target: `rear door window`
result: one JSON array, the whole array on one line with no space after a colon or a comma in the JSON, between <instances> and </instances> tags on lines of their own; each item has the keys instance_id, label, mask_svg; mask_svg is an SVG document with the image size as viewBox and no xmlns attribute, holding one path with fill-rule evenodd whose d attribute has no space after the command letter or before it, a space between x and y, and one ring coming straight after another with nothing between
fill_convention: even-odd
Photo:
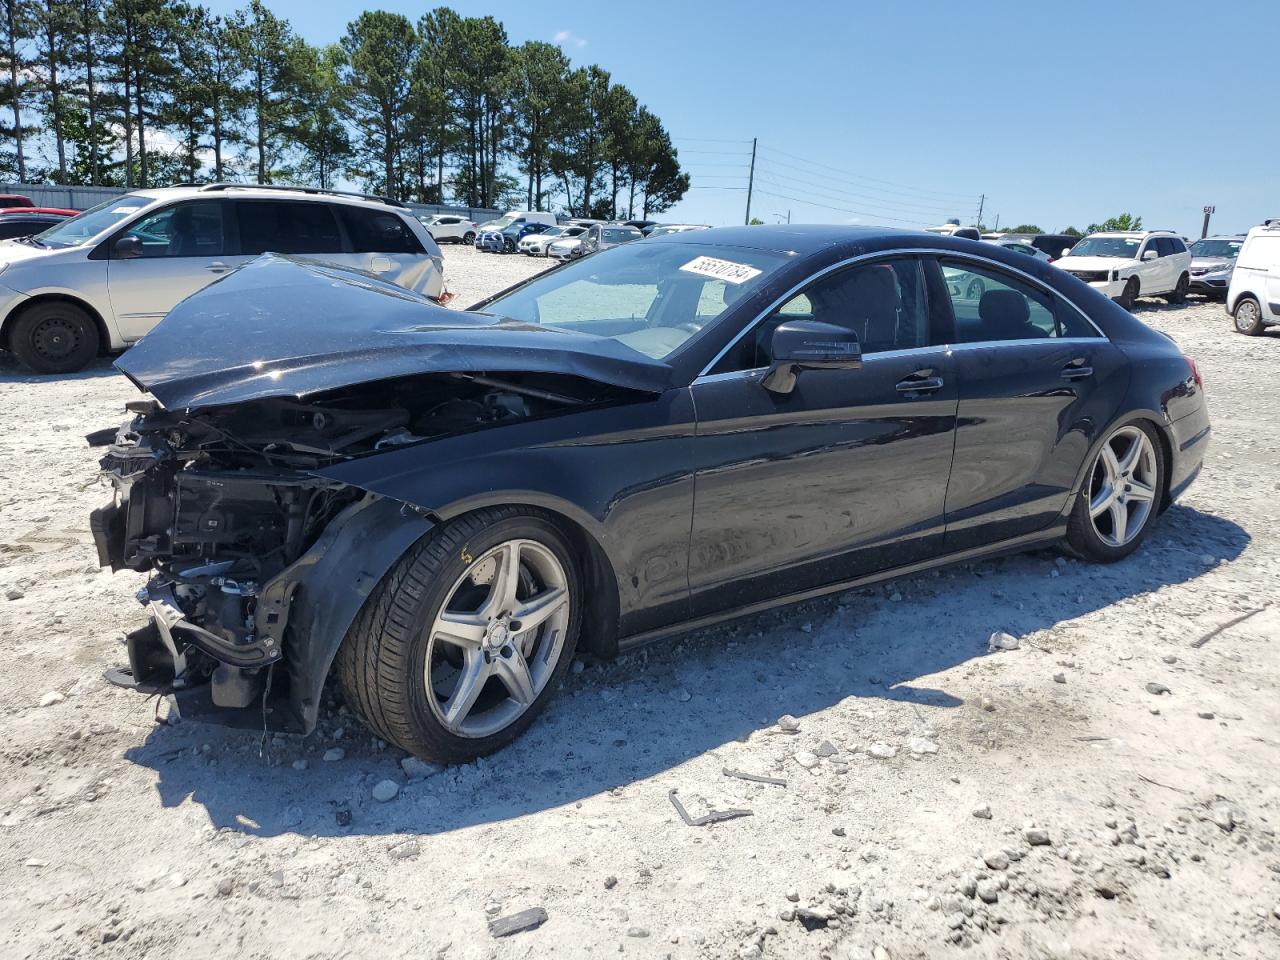
<instances>
[{"instance_id":1,"label":"rear door window","mask_svg":"<svg viewBox=\"0 0 1280 960\"><path fill-rule=\"evenodd\" d=\"M352 252L361 253L414 254L425 252L421 243L403 219L394 212L369 209L347 205L336 207L351 242Z\"/></svg>"},{"instance_id":2,"label":"rear door window","mask_svg":"<svg viewBox=\"0 0 1280 960\"><path fill-rule=\"evenodd\" d=\"M946 258L940 264L955 318L956 343L970 343L1068 337L1093 337L1097 332L1075 310L1047 291L1003 272L968 262Z\"/></svg>"},{"instance_id":3,"label":"rear door window","mask_svg":"<svg viewBox=\"0 0 1280 960\"><path fill-rule=\"evenodd\" d=\"M340 231L328 205L323 203L264 200L243 200L236 203L242 255L256 255L268 252L287 254L337 254L343 251Z\"/></svg>"}]
</instances>

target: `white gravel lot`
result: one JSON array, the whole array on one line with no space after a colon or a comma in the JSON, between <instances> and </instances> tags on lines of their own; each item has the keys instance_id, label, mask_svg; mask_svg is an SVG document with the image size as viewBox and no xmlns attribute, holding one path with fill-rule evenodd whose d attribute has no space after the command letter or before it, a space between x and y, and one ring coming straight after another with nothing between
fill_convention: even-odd
<instances>
[{"instance_id":1,"label":"white gravel lot","mask_svg":"<svg viewBox=\"0 0 1280 960\"><path fill-rule=\"evenodd\" d=\"M780 611L688 637L573 675L544 718L518 743L488 760L414 779L346 713L335 709L307 740L153 720L167 708L105 684L102 671L125 658L120 636L144 619L132 596L143 578L98 570L85 519L108 495L81 434L117 422L134 390L104 362L78 376L41 380L0 357L0 635L9 665L0 676L0 958L252 958L797 957L1274 958L1280 955L1280 697L1280 439L1272 398L1280 362L1280 336L1238 337L1217 304L1140 305L1139 316L1174 335L1201 364L1216 433L1205 473L1132 559L1104 569L1041 553L981 563ZM447 247L448 285L465 305L547 264ZM487 919L534 906L549 914L541 928L500 940L489 935ZM697 828L680 821L667 796L675 788L692 813L742 806L754 816ZM987 654L988 635L1002 629L1020 639L1019 650ZM725 767L786 780L786 787L725 777ZM374 802L372 787L388 777L402 786L394 801ZM780 716L795 716L799 732L779 733Z\"/></svg>"}]
</instances>

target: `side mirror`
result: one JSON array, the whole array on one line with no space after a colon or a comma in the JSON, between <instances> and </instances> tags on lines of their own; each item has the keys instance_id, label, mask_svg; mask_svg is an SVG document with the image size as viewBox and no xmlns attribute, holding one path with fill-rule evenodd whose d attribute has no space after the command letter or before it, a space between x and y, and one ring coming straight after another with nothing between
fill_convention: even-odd
<instances>
[{"instance_id":1,"label":"side mirror","mask_svg":"<svg viewBox=\"0 0 1280 960\"><path fill-rule=\"evenodd\" d=\"M1153 249L1148 249L1142 254L1141 259L1143 262L1157 259L1159 255L1157 250Z\"/></svg>"},{"instance_id":2,"label":"side mirror","mask_svg":"<svg viewBox=\"0 0 1280 960\"><path fill-rule=\"evenodd\" d=\"M794 388L798 371L802 369L855 369L861 366L861 347L856 335L847 328L818 321L798 319L781 323L773 332L770 348L773 362L762 382L765 389L778 394L789 394Z\"/></svg>"},{"instance_id":3,"label":"side mirror","mask_svg":"<svg viewBox=\"0 0 1280 960\"><path fill-rule=\"evenodd\" d=\"M142 241L138 237L132 236L125 236L116 241L114 248L114 254L117 259L128 259L141 257L144 253Z\"/></svg>"}]
</instances>

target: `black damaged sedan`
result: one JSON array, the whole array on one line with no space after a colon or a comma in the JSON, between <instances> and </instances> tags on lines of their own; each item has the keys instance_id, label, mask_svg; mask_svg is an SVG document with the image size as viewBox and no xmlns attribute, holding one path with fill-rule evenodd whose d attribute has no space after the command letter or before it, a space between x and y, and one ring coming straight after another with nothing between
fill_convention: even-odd
<instances>
[{"instance_id":1,"label":"black damaged sedan","mask_svg":"<svg viewBox=\"0 0 1280 960\"><path fill-rule=\"evenodd\" d=\"M553 694L577 650L603 657L669 633L947 563L1056 543L1091 561L1117 561L1133 551L1201 468L1210 429L1200 375L1173 343L1065 272L977 242L885 230L782 226L700 231L630 243L543 274L460 314L372 277L321 264L264 256L185 301L116 364L148 397L131 402L126 425L92 435L116 494L91 520L102 564L154 574L139 596L151 620L128 637L129 664L108 677L145 692L171 694L187 716L310 732L330 676L377 734L429 760L459 761L495 750L522 733Z\"/></svg>"}]
</instances>

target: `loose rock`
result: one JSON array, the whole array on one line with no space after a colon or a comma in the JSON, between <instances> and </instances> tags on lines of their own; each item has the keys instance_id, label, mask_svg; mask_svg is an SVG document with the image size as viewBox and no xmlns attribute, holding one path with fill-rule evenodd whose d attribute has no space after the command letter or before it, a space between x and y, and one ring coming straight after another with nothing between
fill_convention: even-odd
<instances>
[{"instance_id":1,"label":"loose rock","mask_svg":"<svg viewBox=\"0 0 1280 960\"><path fill-rule=\"evenodd\" d=\"M1050 845L1051 839L1047 830L1040 828L1024 828L1023 835L1024 840L1031 846L1041 846Z\"/></svg>"},{"instance_id":2,"label":"loose rock","mask_svg":"<svg viewBox=\"0 0 1280 960\"><path fill-rule=\"evenodd\" d=\"M39 706L43 708L58 704L65 700L65 696L57 691L50 691L42 695L39 701Z\"/></svg>"},{"instance_id":3,"label":"loose rock","mask_svg":"<svg viewBox=\"0 0 1280 960\"><path fill-rule=\"evenodd\" d=\"M443 768L435 764L425 761L413 756L407 756L400 761L400 765L403 771L411 780L424 779L440 772Z\"/></svg>"},{"instance_id":4,"label":"loose rock","mask_svg":"<svg viewBox=\"0 0 1280 960\"><path fill-rule=\"evenodd\" d=\"M1145 689L1150 693L1157 696L1171 693L1171 689L1162 683L1154 682L1150 682L1146 684Z\"/></svg>"},{"instance_id":5,"label":"loose rock","mask_svg":"<svg viewBox=\"0 0 1280 960\"><path fill-rule=\"evenodd\" d=\"M390 848L389 854L392 859L401 860L414 858L419 855L420 849L418 841L411 839L398 844Z\"/></svg>"},{"instance_id":6,"label":"loose rock","mask_svg":"<svg viewBox=\"0 0 1280 960\"><path fill-rule=\"evenodd\" d=\"M540 907L536 907L503 917L498 917L490 920L488 925L491 935L496 938L504 937L538 928L547 921L548 915L545 909Z\"/></svg>"},{"instance_id":7,"label":"loose rock","mask_svg":"<svg viewBox=\"0 0 1280 960\"><path fill-rule=\"evenodd\" d=\"M341 761L345 756L345 749L338 747L327 749L322 758L326 762L334 762Z\"/></svg>"},{"instance_id":8,"label":"loose rock","mask_svg":"<svg viewBox=\"0 0 1280 960\"><path fill-rule=\"evenodd\" d=\"M992 810L989 804L985 803L981 803L973 808L971 812L973 817L988 820L992 819Z\"/></svg>"},{"instance_id":9,"label":"loose rock","mask_svg":"<svg viewBox=\"0 0 1280 960\"><path fill-rule=\"evenodd\" d=\"M919 756L929 754L935 754L939 751L936 743L924 737L916 737L908 741L908 747L912 754Z\"/></svg>"},{"instance_id":10,"label":"loose rock","mask_svg":"<svg viewBox=\"0 0 1280 960\"><path fill-rule=\"evenodd\" d=\"M385 803L395 799L401 789L400 784L393 780L385 779L375 785L372 791L372 796L374 800Z\"/></svg>"},{"instance_id":11,"label":"loose rock","mask_svg":"<svg viewBox=\"0 0 1280 960\"><path fill-rule=\"evenodd\" d=\"M988 652L1009 651L1020 649L1020 640L1008 633L1003 631L998 631L990 634L988 645Z\"/></svg>"},{"instance_id":12,"label":"loose rock","mask_svg":"<svg viewBox=\"0 0 1280 960\"><path fill-rule=\"evenodd\" d=\"M883 759L887 759L895 757L897 753L897 748L888 744L881 742L875 742L869 747L867 752L872 756Z\"/></svg>"},{"instance_id":13,"label":"loose rock","mask_svg":"<svg viewBox=\"0 0 1280 960\"><path fill-rule=\"evenodd\" d=\"M798 764L806 769L811 769L817 766L820 762L819 757L812 753L805 751L795 753L793 758Z\"/></svg>"}]
</instances>

